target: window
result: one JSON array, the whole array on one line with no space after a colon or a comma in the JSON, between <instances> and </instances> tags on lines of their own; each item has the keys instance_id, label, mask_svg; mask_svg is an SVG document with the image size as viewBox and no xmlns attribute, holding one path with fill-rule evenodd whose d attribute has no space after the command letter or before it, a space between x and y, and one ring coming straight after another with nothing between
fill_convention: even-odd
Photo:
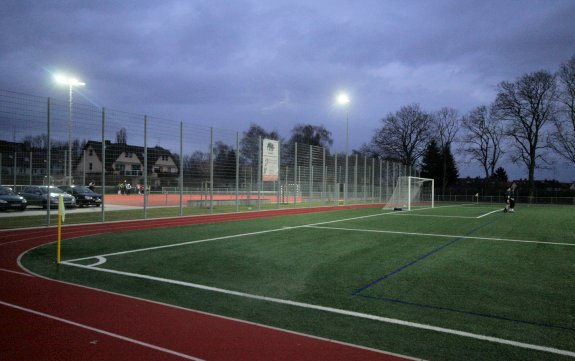
<instances>
[{"instance_id":1,"label":"window","mask_svg":"<svg viewBox=\"0 0 575 361\"><path fill-rule=\"evenodd\" d=\"M89 156L93 156L93 149L90 148L88 154Z\"/></svg>"},{"instance_id":2,"label":"window","mask_svg":"<svg viewBox=\"0 0 575 361\"><path fill-rule=\"evenodd\" d=\"M89 163L89 169L90 171L93 170L93 163Z\"/></svg>"}]
</instances>

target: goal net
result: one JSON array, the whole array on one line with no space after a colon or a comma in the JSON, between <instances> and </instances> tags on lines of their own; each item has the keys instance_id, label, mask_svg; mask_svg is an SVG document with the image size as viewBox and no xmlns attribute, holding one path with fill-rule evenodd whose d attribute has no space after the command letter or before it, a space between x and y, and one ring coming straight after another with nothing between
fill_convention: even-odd
<instances>
[{"instance_id":1,"label":"goal net","mask_svg":"<svg viewBox=\"0 0 575 361\"><path fill-rule=\"evenodd\" d=\"M433 179L408 176L402 176L398 178L395 186L393 192L385 204L384 209L391 209L398 208L410 210L414 207L419 208L429 207L434 208L434 181Z\"/></svg>"}]
</instances>

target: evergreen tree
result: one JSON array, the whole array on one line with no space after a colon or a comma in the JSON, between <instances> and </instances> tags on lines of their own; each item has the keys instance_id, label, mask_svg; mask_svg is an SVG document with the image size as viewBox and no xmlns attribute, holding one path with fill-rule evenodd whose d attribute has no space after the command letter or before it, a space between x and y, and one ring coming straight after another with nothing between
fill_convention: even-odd
<instances>
[{"instance_id":1,"label":"evergreen tree","mask_svg":"<svg viewBox=\"0 0 575 361\"><path fill-rule=\"evenodd\" d=\"M428 144L425 150L422 158L421 171L421 177L434 179L436 182L436 187L442 176L442 161L440 152L436 142L433 138Z\"/></svg>"},{"instance_id":2,"label":"evergreen tree","mask_svg":"<svg viewBox=\"0 0 575 361\"><path fill-rule=\"evenodd\" d=\"M436 188L445 189L451 185L455 184L459 176L458 170L452 153L450 148L445 149L442 153L439 148L436 141L433 138L428 144L423 156L421 168L421 177L434 179ZM444 177L444 156L446 161L446 165L445 169L446 177ZM446 182L445 186L443 182L444 178Z\"/></svg>"},{"instance_id":3,"label":"evergreen tree","mask_svg":"<svg viewBox=\"0 0 575 361\"><path fill-rule=\"evenodd\" d=\"M502 183L507 183L508 181L508 177L506 171L501 167L500 167L496 169L494 174L493 177L498 181Z\"/></svg>"},{"instance_id":4,"label":"evergreen tree","mask_svg":"<svg viewBox=\"0 0 575 361\"><path fill-rule=\"evenodd\" d=\"M445 170L446 176L441 178L446 180L446 184L442 184L442 189L445 191L446 188L456 183L459 176L459 174L455 160L450 148L451 147L447 147L441 155L442 168L441 171L443 177L443 161L445 156L445 163L446 165Z\"/></svg>"}]
</instances>

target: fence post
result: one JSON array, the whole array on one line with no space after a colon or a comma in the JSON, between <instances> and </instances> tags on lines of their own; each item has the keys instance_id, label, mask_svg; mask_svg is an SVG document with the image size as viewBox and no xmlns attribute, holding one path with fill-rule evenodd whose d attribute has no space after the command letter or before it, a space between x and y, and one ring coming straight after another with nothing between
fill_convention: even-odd
<instances>
[{"instance_id":1,"label":"fence post","mask_svg":"<svg viewBox=\"0 0 575 361\"><path fill-rule=\"evenodd\" d=\"M355 157L354 177L354 197L357 202L358 180L358 154L356 154Z\"/></svg>"},{"instance_id":2,"label":"fence post","mask_svg":"<svg viewBox=\"0 0 575 361\"><path fill-rule=\"evenodd\" d=\"M51 98L48 98L47 107L47 171L48 183L47 185L49 190L50 185L51 171ZM51 225L50 224L50 213L49 198L48 194L47 203L47 226Z\"/></svg>"},{"instance_id":3,"label":"fence post","mask_svg":"<svg viewBox=\"0 0 575 361\"><path fill-rule=\"evenodd\" d=\"M105 222L105 204L106 182L106 156L105 133L105 121L106 117L105 112L105 108L102 108L102 114L101 137L101 143L102 165L102 181L101 179L102 189L101 220L102 223Z\"/></svg>"},{"instance_id":4,"label":"fence post","mask_svg":"<svg viewBox=\"0 0 575 361\"><path fill-rule=\"evenodd\" d=\"M324 200L326 193L326 166L325 162L326 158L326 150L325 148L321 148L323 149L322 162L322 188L321 201L325 201Z\"/></svg>"},{"instance_id":5,"label":"fence post","mask_svg":"<svg viewBox=\"0 0 575 361\"><path fill-rule=\"evenodd\" d=\"M294 199L294 209L297 205L296 204L297 192L299 185L297 181L298 174L297 151L297 143L294 143L294 183L293 189Z\"/></svg>"},{"instance_id":6,"label":"fence post","mask_svg":"<svg viewBox=\"0 0 575 361\"><path fill-rule=\"evenodd\" d=\"M147 115L144 115L144 169L144 173L143 171L144 177L144 219L147 219L148 197L150 188L148 184L148 162L147 131Z\"/></svg>"},{"instance_id":7,"label":"fence post","mask_svg":"<svg viewBox=\"0 0 575 361\"><path fill-rule=\"evenodd\" d=\"M334 197L336 204L336 206L339 206L339 198L340 194L339 191L338 174L337 155L336 153L334 156Z\"/></svg>"},{"instance_id":8,"label":"fence post","mask_svg":"<svg viewBox=\"0 0 575 361\"><path fill-rule=\"evenodd\" d=\"M83 166L83 185L86 185L86 150L85 148L82 152Z\"/></svg>"},{"instance_id":9,"label":"fence post","mask_svg":"<svg viewBox=\"0 0 575 361\"><path fill-rule=\"evenodd\" d=\"M32 176L33 166L32 168L33 162L33 153L34 152L30 151L29 158L29 185L32 185ZM0 173L1 171L1 166L0 168Z\"/></svg>"},{"instance_id":10,"label":"fence post","mask_svg":"<svg viewBox=\"0 0 575 361\"><path fill-rule=\"evenodd\" d=\"M180 125L180 174L179 178L180 196L180 210L179 215L183 217L183 123L181 120Z\"/></svg>"},{"instance_id":11,"label":"fence post","mask_svg":"<svg viewBox=\"0 0 575 361\"><path fill-rule=\"evenodd\" d=\"M258 165L257 176L258 192L257 205L257 209L260 210L261 206L261 200L262 180L262 173L261 175L262 167L262 163L261 165L262 157L262 138L260 135L258 138Z\"/></svg>"},{"instance_id":12,"label":"fence post","mask_svg":"<svg viewBox=\"0 0 575 361\"><path fill-rule=\"evenodd\" d=\"M213 127L210 127L210 214L213 214L213 190L214 186L213 182L214 178L214 153L213 148L214 144Z\"/></svg>"},{"instance_id":13,"label":"fence post","mask_svg":"<svg viewBox=\"0 0 575 361\"><path fill-rule=\"evenodd\" d=\"M239 141L240 143L239 136L239 132L236 132L236 185L235 194L236 212L239 212L239 172L240 156Z\"/></svg>"},{"instance_id":14,"label":"fence post","mask_svg":"<svg viewBox=\"0 0 575 361\"><path fill-rule=\"evenodd\" d=\"M309 180L309 206L312 207L311 203L313 196L312 192L313 190L313 146L309 144L309 170L308 174Z\"/></svg>"}]
</instances>

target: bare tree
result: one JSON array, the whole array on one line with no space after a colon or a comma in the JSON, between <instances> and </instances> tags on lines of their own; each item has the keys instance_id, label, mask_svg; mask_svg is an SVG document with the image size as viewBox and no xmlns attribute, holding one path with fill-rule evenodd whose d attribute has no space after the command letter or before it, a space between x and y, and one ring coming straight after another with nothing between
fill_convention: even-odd
<instances>
[{"instance_id":1,"label":"bare tree","mask_svg":"<svg viewBox=\"0 0 575 361\"><path fill-rule=\"evenodd\" d=\"M560 155L572 163L575 163L575 55L566 63L562 64L557 74L559 85L558 99L559 101L559 111L558 116L555 121L555 131L549 138L549 146Z\"/></svg>"},{"instance_id":2,"label":"bare tree","mask_svg":"<svg viewBox=\"0 0 575 361\"><path fill-rule=\"evenodd\" d=\"M464 147L463 150L470 155L471 159L478 162L482 166L486 179L493 176L497 165L501 157L504 153L502 149L503 133L503 129L500 122L499 122L491 116L490 112L486 106L479 106L463 117L462 125L465 131L463 138Z\"/></svg>"},{"instance_id":3,"label":"bare tree","mask_svg":"<svg viewBox=\"0 0 575 361\"><path fill-rule=\"evenodd\" d=\"M295 143L311 145L328 149L333 143L332 133L328 130L322 125L316 126L309 124L296 124L291 131L291 136L288 143L293 144Z\"/></svg>"},{"instance_id":4,"label":"bare tree","mask_svg":"<svg viewBox=\"0 0 575 361\"><path fill-rule=\"evenodd\" d=\"M452 108L444 107L433 114L434 125L433 126L434 133L433 137L436 141L442 154L442 178L441 182L442 186L442 194L446 194L446 189L448 182L448 167L447 163L449 158L448 155L451 151L451 146L457 135L460 129L460 119L457 110Z\"/></svg>"},{"instance_id":5,"label":"bare tree","mask_svg":"<svg viewBox=\"0 0 575 361\"><path fill-rule=\"evenodd\" d=\"M538 160L547 162L543 152L547 145L545 139L546 125L555 117L556 86L555 77L547 71L538 71L524 75L514 82L503 82L498 85L498 93L493 108L498 119L506 122L506 134L514 140L512 144L514 150L511 161L524 164L528 171L528 177L530 196L535 194L534 173L538 165Z\"/></svg>"},{"instance_id":6,"label":"bare tree","mask_svg":"<svg viewBox=\"0 0 575 361\"><path fill-rule=\"evenodd\" d=\"M403 107L394 114L389 114L382 120L383 126L376 130L371 142L373 152L385 159L392 159L397 160L407 165L414 166L422 156L430 138L431 115L422 110L419 104L412 104Z\"/></svg>"}]
</instances>

